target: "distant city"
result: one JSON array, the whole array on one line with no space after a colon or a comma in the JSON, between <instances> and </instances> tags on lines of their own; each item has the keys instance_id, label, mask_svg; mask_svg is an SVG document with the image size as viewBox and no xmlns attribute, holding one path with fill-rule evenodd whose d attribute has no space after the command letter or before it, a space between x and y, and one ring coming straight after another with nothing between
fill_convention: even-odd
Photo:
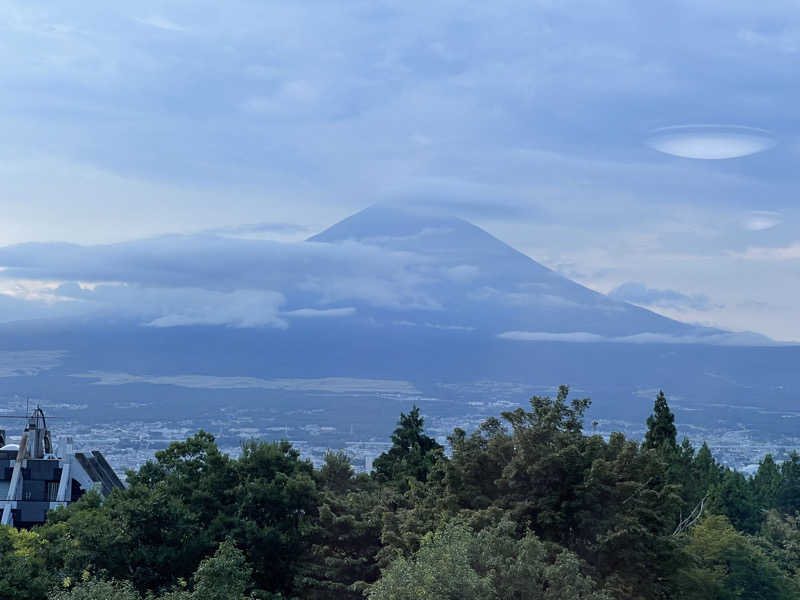
<instances>
[{"instance_id":1,"label":"distant city","mask_svg":"<svg viewBox=\"0 0 800 600\"><path fill-rule=\"evenodd\" d=\"M119 405L114 408L135 410L139 418L128 420L117 418L105 420L98 414L91 415L87 404L41 403L50 421L55 445L59 446L67 436L73 437L75 449L95 448L101 450L122 478L128 469L137 469L172 442L184 440L202 429L214 434L221 451L237 457L244 441L251 439L271 441L285 439L316 466L321 465L328 449L343 450L351 457L353 468L359 472L371 470L373 460L390 446L391 427L387 428L384 435L378 435L373 428L366 432L331 418L330 411L317 408L301 409L277 415L262 407L252 408L220 407L216 415L204 414L178 419L142 418L149 406L147 402ZM764 434L745 427L708 427L681 421L682 415L692 414L674 402L680 439L687 436L697 450L705 441L718 461L745 473L752 473L765 455L770 454L778 461L786 459L793 450L800 447L800 437L782 436L766 439ZM458 415L426 415L426 406L431 406L430 399L420 401L422 412L426 417L425 429L447 448L447 438L456 427L471 432L486 418L528 403L496 398L485 402L472 400L463 405L463 413ZM584 431L606 437L613 432L621 432L631 439L641 440L645 431L645 423L616 419L588 418L584 424ZM0 416L24 414L37 400L17 396L1 398ZM23 426L22 419L2 419L9 441L16 441ZM403 399L396 407L395 419L415 401ZM502 386L503 396L523 391L512 385ZM480 391L499 388L486 384ZM782 418L791 418L799 415L787 414Z\"/></svg>"}]
</instances>

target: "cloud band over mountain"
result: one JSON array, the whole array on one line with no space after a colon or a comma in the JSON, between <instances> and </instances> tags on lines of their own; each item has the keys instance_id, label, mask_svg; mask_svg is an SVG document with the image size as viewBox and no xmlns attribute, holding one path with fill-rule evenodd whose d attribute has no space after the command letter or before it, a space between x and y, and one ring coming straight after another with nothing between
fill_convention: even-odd
<instances>
[{"instance_id":1,"label":"cloud band over mountain","mask_svg":"<svg viewBox=\"0 0 800 600\"><path fill-rule=\"evenodd\" d=\"M596 341L600 339L635 342L672 340L681 343L714 335L720 331L678 322L630 304L684 306L703 311L709 304L707 298L648 288L640 283L627 283L605 296L559 275L466 221L449 217L438 217L394 206L376 205L344 220L307 241L290 243L215 234L175 235L107 245L23 244L0 248L0 285L6 289L0 300L7 304L4 321L38 317L125 318L151 328L210 326L291 328L293 323L322 328L338 320L353 319L371 326L391 326L396 323L417 324L424 330L476 335L497 335L510 340L533 331L544 341Z\"/></svg>"}]
</instances>

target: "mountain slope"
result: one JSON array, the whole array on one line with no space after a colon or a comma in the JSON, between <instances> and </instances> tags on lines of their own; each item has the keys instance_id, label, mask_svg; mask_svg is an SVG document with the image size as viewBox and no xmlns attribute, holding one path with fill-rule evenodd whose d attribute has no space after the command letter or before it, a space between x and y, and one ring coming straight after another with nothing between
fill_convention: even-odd
<instances>
[{"instance_id":1,"label":"mountain slope","mask_svg":"<svg viewBox=\"0 0 800 600\"><path fill-rule=\"evenodd\" d=\"M347 218L308 240L312 242L339 243L351 241L374 245L397 252L413 253L430 260L417 271L424 280L423 288L438 305L440 310L406 312L401 316L411 322L430 320L447 327L470 327L486 332L500 333L509 330L556 333L585 332L607 337L623 337L648 333L675 336L708 336L719 332L681 323L636 306L614 300L574 282L545 267L479 228L459 218L431 216L392 206L375 205ZM377 312L361 305L358 309L375 317Z\"/></svg>"}]
</instances>

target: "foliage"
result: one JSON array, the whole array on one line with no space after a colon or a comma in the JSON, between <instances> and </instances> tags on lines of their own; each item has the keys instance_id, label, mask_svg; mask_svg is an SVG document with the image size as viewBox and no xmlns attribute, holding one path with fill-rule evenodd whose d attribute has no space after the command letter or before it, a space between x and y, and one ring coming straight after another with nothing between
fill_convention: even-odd
<instances>
[{"instance_id":1,"label":"foliage","mask_svg":"<svg viewBox=\"0 0 800 600\"><path fill-rule=\"evenodd\" d=\"M693 565L681 571L682 597L688 600L724 600L740 598L758 598L762 600L777 600L797 598L800 590L757 545L754 540L737 531L724 516L711 515L690 532L688 551L693 560Z\"/></svg>"},{"instance_id":2,"label":"foliage","mask_svg":"<svg viewBox=\"0 0 800 600\"><path fill-rule=\"evenodd\" d=\"M437 459L442 454L443 448L436 440L424 434L423 430L424 420L420 415L418 407L414 406L408 415L402 413L398 422L398 426L391 435L392 447L375 459L373 465L376 478L383 482L392 482L405 488L409 479L420 481L425 481L428 473Z\"/></svg>"},{"instance_id":3,"label":"foliage","mask_svg":"<svg viewBox=\"0 0 800 600\"><path fill-rule=\"evenodd\" d=\"M188 590L185 583L160 595L148 593L144 599L129 581L107 580L90 577L86 572L83 580L75 584L69 579L65 579L60 587L53 590L48 596L48 600L238 600L244 600L252 570L247 564L243 553L236 548L229 539L220 544L214 555L201 561L193 577L194 589Z\"/></svg>"},{"instance_id":4,"label":"foliage","mask_svg":"<svg viewBox=\"0 0 800 600\"><path fill-rule=\"evenodd\" d=\"M46 541L35 532L19 530L3 525L0 529L0 583L0 598L7 600L32 600L43 597L50 584L52 576L47 572L45 559Z\"/></svg>"},{"instance_id":5,"label":"foliage","mask_svg":"<svg viewBox=\"0 0 800 600\"><path fill-rule=\"evenodd\" d=\"M312 475L313 469L288 442L268 443L254 441L246 443L239 458L234 460L220 453L211 435L202 431L184 442L174 443L135 473L129 473L129 487L113 494L102 504L97 494L88 494L74 505L54 512L41 532L63 551L62 571L74 579L84 568L117 580L130 580L139 591L156 591L171 587L180 579L189 580L202 559L213 554L221 542L231 537L253 567L253 586L266 592L278 593L291 591L298 556L303 552L308 526L316 505L316 488Z\"/></svg>"},{"instance_id":6,"label":"foliage","mask_svg":"<svg viewBox=\"0 0 800 600\"><path fill-rule=\"evenodd\" d=\"M110 581L91 579L76 586L69 589L59 590L55 591L48 596L48 600L141 600L141 596L129 581Z\"/></svg>"},{"instance_id":7,"label":"foliage","mask_svg":"<svg viewBox=\"0 0 800 600\"><path fill-rule=\"evenodd\" d=\"M519 540L515 538L516 524L505 521L498 526L475 533L464 524L448 523L440 529L425 536L418 551L410 558L400 557L383 573L382 578L368 591L369 600L415 600L419 598L493 600L513 599L524 600L604 600L609 596L598 591L594 582L581 573L580 561L572 554L562 549L552 562L545 546L535 535L529 533Z\"/></svg>"},{"instance_id":8,"label":"foliage","mask_svg":"<svg viewBox=\"0 0 800 600\"><path fill-rule=\"evenodd\" d=\"M647 430L643 444L644 447L650 449L658 449L666 446L673 449L676 445L677 430L674 424L675 418L669 407L664 392L660 390L655 400L653 414L647 418Z\"/></svg>"},{"instance_id":9,"label":"foliage","mask_svg":"<svg viewBox=\"0 0 800 600\"><path fill-rule=\"evenodd\" d=\"M361 589L378 578L377 555L381 546L381 500L380 487L366 475L355 476L348 457L343 452L327 452L323 466L317 473L317 480L320 491L319 506L310 534L311 544L296 580L296 587L300 595L311 600L327 598L356 599L363 597Z\"/></svg>"},{"instance_id":10,"label":"foliage","mask_svg":"<svg viewBox=\"0 0 800 600\"><path fill-rule=\"evenodd\" d=\"M203 432L168 447L128 477L128 486L105 499L91 491L71 506L50 512L46 524L31 531L0 527L0 597L4 600L86 600L194 600L302 598L312 600L374 598L578 599L661 600L671 599L798 598L800 589L800 454L780 464L767 455L751 478L718 464L705 443L696 451L687 439L678 444L674 418L663 393L658 394L642 445L614 432L607 438L583 433L583 419L590 400L570 398L566 386L554 398L533 396L527 409L519 408L488 419L471 433L457 428L449 438L450 456L425 430L417 407L401 416L389 450L376 460L374 474L356 474L344 452L329 452L317 471L287 442L246 442L238 459L221 453L212 435Z\"/></svg>"},{"instance_id":11,"label":"foliage","mask_svg":"<svg viewBox=\"0 0 800 600\"><path fill-rule=\"evenodd\" d=\"M229 539L221 543L213 556L202 561L194 575L194 590L191 596L191 600L239 600L245 598L245 592L249 585L252 570L246 561L244 554L236 548Z\"/></svg>"}]
</instances>

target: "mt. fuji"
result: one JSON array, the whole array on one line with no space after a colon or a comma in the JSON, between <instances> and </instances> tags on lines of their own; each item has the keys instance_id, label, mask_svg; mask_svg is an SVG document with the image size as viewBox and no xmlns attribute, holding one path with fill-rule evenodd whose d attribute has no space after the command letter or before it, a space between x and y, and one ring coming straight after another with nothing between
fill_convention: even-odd
<instances>
[{"instance_id":1,"label":"mt. fuji","mask_svg":"<svg viewBox=\"0 0 800 600\"><path fill-rule=\"evenodd\" d=\"M302 242L284 243L237 235L232 230L168 236L99 246L42 243L0 247L1 277L22 282L40 282L31 298L0 296L5 323L0 326L0 396L10 406L29 397L89 432L111 427L118 451L99 445L115 466L131 466L135 448L161 448L168 440L142 438L142 431L172 431L176 437L201 427L216 433L223 444L235 449L242 436L287 437L306 451L385 440L399 411L420 404L432 430L443 439L453 426L469 427L499 410L524 403L531 394L552 392L563 382L593 399L592 417L605 426L635 433L651 409L655 390L665 389L680 422L705 436L725 434L749 422L755 435L776 439L794 434L791 420L760 416L791 412L798 399L797 346L780 345L758 335L733 333L682 323L593 291L558 274L464 220L396 206L375 205Z\"/></svg>"},{"instance_id":2,"label":"mt. fuji","mask_svg":"<svg viewBox=\"0 0 800 600\"><path fill-rule=\"evenodd\" d=\"M718 330L684 324L633 305L615 300L576 283L534 261L481 229L459 218L435 216L386 205L376 205L347 218L308 240L328 244L356 243L374 246L411 257L408 276L413 279L418 301L407 307L398 306L390 313L359 305L358 313L390 323L436 326L458 330L491 333L510 339L541 341L617 341L640 342L652 341L725 343L766 341L758 337L727 334Z\"/></svg>"}]
</instances>

